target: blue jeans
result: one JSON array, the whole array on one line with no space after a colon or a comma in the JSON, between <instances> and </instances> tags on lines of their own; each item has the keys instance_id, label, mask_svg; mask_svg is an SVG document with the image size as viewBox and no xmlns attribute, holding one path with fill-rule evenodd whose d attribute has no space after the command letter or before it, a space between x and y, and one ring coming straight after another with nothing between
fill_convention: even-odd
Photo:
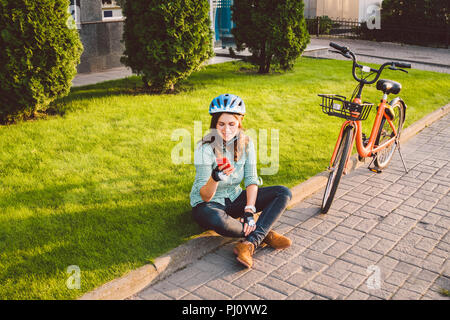
<instances>
[{"instance_id":1,"label":"blue jeans","mask_svg":"<svg viewBox=\"0 0 450 320\"><path fill-rule=\"evenodd\" d=\"M213 230L224 237L244 238L244 225L237 218L243 217L245 207L247 203L246 190L243 190L239 196L232 202L227 197L225 200L225 206L219 203L213 201L200 203L192 209L192 214L195 221L202 227L209 230ZM257 212L262 211L256 223L256 229L248 235L245 239L254 244L256 248L264 239L277 219L281 216L292 196L291 190L284 186L270 186L258 188L258 191L255 205Z\"/></svg>"}]
</instances>

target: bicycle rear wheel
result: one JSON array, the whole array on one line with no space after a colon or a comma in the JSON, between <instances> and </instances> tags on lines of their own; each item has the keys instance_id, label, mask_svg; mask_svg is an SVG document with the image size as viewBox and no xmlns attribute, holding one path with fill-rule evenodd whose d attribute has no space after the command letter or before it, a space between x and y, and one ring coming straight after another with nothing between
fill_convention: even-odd
<instances>
[{"instance_id":1,"label":"bicycle rear wheel","mask_svg":"<svg viewBox=\"0 0 450 320\"><path fill-rule=\"evenodd\" d=\"M397 140L388 147L378 152L375 161L374 165L380 169L386 168L391 160L396 149L398 144L398 140L400 136L405 116L405 112L403 104L400 100L397 100L392 106L395 116L392 122L397 132ZM377 138L378 145L382 145L382 144L395 136L394 131L384 116L381 122L380 127Z\"/></svg>"},{"instance_id":2,"label":"bicycle rear wheel","mask_svg":"<svg viewBox=\"0 0 450 320\"><path fill-rule=\"evenodd\" d=\"M329 175L322 202L321 213L327 213L330 207L333 200L344 169L347 158L352 141L353 133L352 135L353 127L347 126L344 130L341 141L339 145L337 153L332 165Z\"/></svg>"}]
</instances>

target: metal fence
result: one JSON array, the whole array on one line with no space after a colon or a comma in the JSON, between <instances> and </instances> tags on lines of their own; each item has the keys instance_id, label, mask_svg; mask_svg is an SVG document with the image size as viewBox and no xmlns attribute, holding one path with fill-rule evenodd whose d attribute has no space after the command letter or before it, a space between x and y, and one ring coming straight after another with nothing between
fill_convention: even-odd
<instances>
[{"instance_id":1,"label":"metal fence","mask_svg":"<svg viewBox=\"0 0 450 320\"><path fill-rule=\"evenodd\" d=\"M337 37L354 38L358 37L358 30L361 26L361 24L358 20L346 19L333 19L326 17L315 17L306 19L307 27L310 35L317 35L315 36L325 35L333 37Z\"/></svg>"},{"instance_id":2,"label":"metal fence","mask_svg":"<svg viewBox=\"0 0 450 320\"><path fill-rule=\"evenodd\" d=\"M368 40L389 41L400 42L412 44L429 45L448 48L449 44L449 39L450 29L449 24L445 25L437 25L433 26L429 25L403 26L390 23L382 25L380 29L368 30L366 24L362 23L357 20L347 19L334 19L327 17L306 18L307 27L310 35L340 38L355 38Z\"/></svg>"}]
</instances>

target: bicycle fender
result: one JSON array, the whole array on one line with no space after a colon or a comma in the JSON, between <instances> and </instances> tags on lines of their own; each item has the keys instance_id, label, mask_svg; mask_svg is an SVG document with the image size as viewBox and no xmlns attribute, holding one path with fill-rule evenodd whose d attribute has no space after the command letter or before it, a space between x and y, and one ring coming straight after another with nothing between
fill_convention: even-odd
<instances>
[{"instance_id":1,"label":"bicycle fender","mask_svg":"<svg viewBox=\"0 0 450 320\"><path fill-rule=\"evenodd\" d=\"M404 117L403 124L406 118L407 105L406 104L400 97L397 97L395 98L391 101L390 100L389 105L391 105L391 106L399 101L403 105L404 109Z\"/></svg>"}]
</instances>

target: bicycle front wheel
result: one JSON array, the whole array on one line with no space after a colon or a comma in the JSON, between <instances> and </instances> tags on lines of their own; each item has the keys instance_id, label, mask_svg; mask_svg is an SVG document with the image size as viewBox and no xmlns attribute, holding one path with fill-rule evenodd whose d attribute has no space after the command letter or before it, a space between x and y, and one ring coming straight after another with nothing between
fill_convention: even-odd
<instances>
[{"instance_id":1,"label":"bicycle front wheel","mask_svg":"<svg viewBox=\"0 0 450 320\"><path fill-rule=\"evenodd\" d=\"M351 146L353 134L353 127L347 126L344 130L341 141L338 147L338 151L330 169L330 171L322 202L321 213L327 213L330 207L335 195L339 183L342 176L349 152Z\"/></svg>"},{"instance_id":2,"label":"bicycle front wheel","mask_svg":"<svg viewBox=\"0 0 450 320\"><path fill-rule=\"evenodd\" d=\"M394 113L394 118L392 122L394 126L397 133L396 141L389 146L385 148L378 152L375 161L375 166L381 169L386 168L391 160L398 144L398 140L400 136L405 117L405 112L403 104L399 99L392 106ZM381 146L382 144L395 137L394 131L388 121L383 117L377 137L378 145Z\"/></svg>"}]
</instances>

